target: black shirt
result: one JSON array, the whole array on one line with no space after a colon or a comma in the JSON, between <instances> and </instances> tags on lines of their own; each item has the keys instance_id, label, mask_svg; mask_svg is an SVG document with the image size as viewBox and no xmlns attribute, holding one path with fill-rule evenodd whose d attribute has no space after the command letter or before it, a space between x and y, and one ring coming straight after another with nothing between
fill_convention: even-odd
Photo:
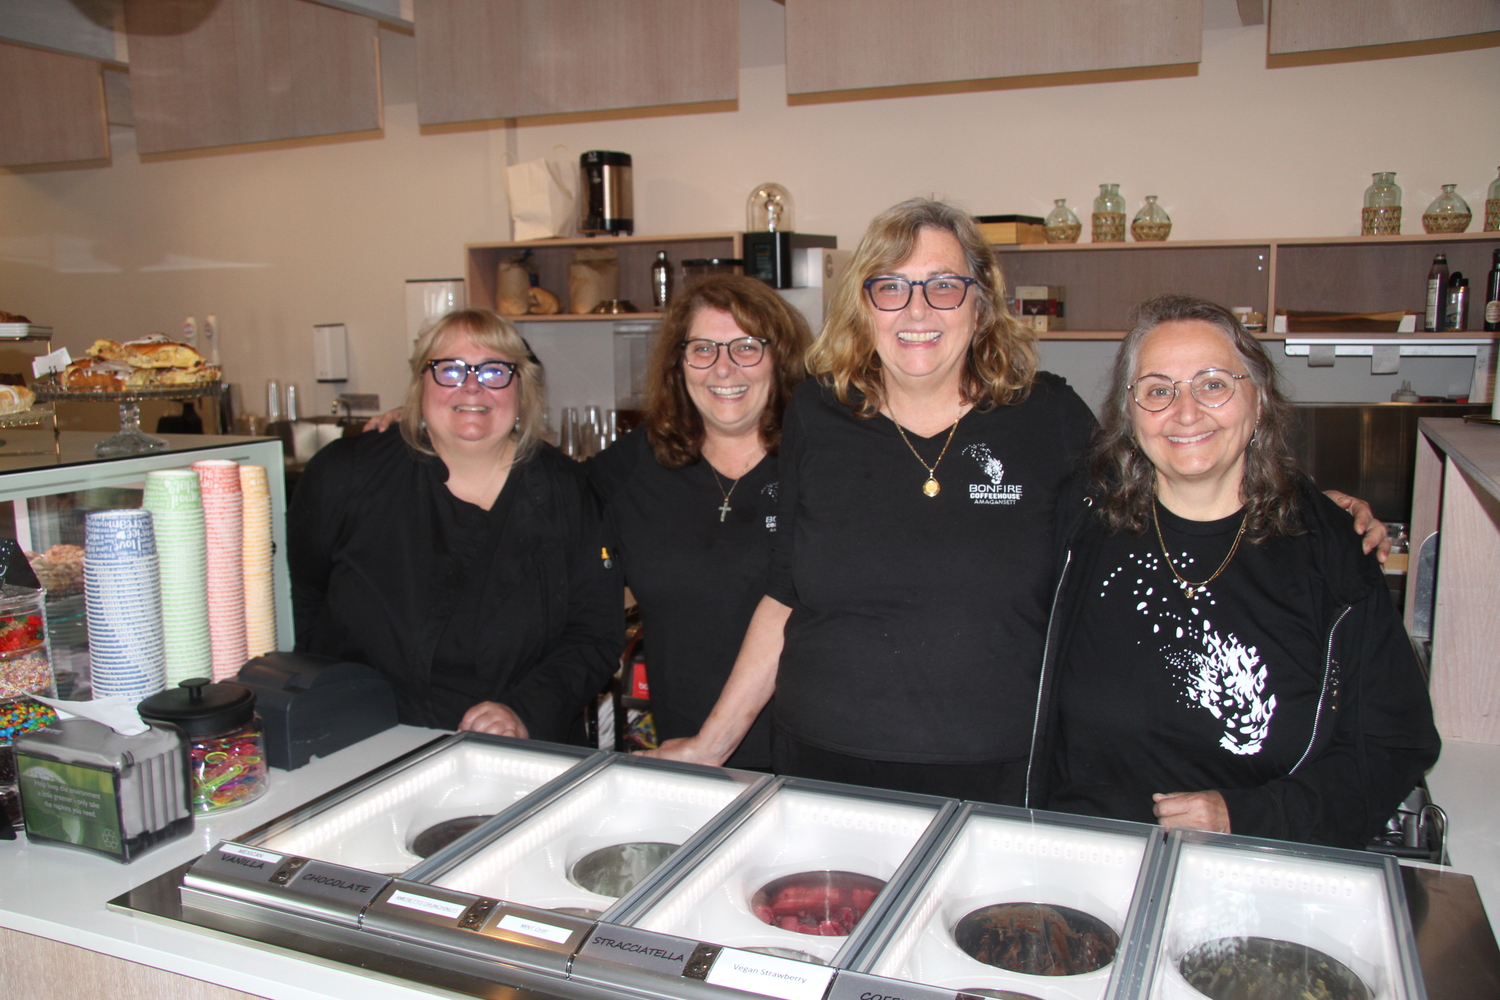
<instances>
[{"instance_id":1,"label":"black shirt","mask_svg":"<svg viewBox=\"0 0 1500 1000\"><path fill-rule=\"evenodd\" d=\"M817 381L801 385L786 412L780 466L780 511L768 594L791 608L777 681L776 722L799 740L836 752L873 759L933 763L978 763L1018 759L1028 751L1052 584L1057 511L1094 427L1091 411L1061 378L1042 372L1024 402L965 414L935 472L942 491L932 498L922 492L928 474L888 418L860 419ZM949 436L946 430L930 438L906 435L928 465L936 461Z\"/></svg>"},{"instance_id":2,"label":"black shirt","mask_svg":"<svg viewBox=\"0 0 1500 1000\"><path fill-rule=\"evenodd\" d=\"M661 739L692 736L700 730L731 671L750 620L764 592L776 522L776 458L768 456L737 481L715 476L711 465L703 460L679 469L668 469L657 463L644 430L639 428L587 463L590 478L605 501L607 532L641 611L652 712ZM769 710L763 712L725 766L769 768ZM726 489L730 511L720 520Z\"/></svg>"},{"instance_id":3,"label":"black shirt","mask_svg":"<svg viewBox=\"0 0 1500 1000\"><path fill-rule=\"evenodd\" d=\"M454 729L471 706L486 699L506 704L522 718L533 738L559 740L574 734L582 711L616 667L623 631L619 575L603 565L599 514L580 468L546 445L514 469L489 512L455 497L446 489L447 466L410 448L396 430L337 441L318 453L299 482L289 514L289 554L298 649L362 662L378 668L394 685L402 723Z\"/></svg>"},{"instance_id":4,"label":"black shirt","mask_svg":"<svg viewBox=\"0 0 1500 1000\"><path fill-rule=\"evenodd\" d=\"M1058 777L1049 808L1155 823L1151 794L1259 787L1294 770L1309 746L1324 674L1324 638L1317 618L1319 577L1315 570L1311 536L1275 537L1258 544L1241 543L1222 574L1188 598L1166 563L1154 529L1136 538L1123 533L1105 538L1094 565L1077 567L1087 588L1059 670ZM1158 505L1162 535L1179 575L1194 584L1210 577L1231 549L1242 515L1209 522L1186 521Z\"/></svg>"}]
</instances>

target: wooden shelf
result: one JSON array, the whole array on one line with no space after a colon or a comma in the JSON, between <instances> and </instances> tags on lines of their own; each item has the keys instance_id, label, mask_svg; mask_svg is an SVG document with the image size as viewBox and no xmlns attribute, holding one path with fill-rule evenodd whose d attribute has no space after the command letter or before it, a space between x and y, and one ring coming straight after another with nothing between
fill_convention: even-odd
<instances>
[{"instance_id":1,"label":"wooden shelf","mask_svg":"<svg viewBox=\"0 0 1500 1000\"><path fill-rule=\"evenodd\" d=\"M1228 306L1248 306L1270 318L1279 310L1357 312L1404 310L1422 314L1425 306L1426 278L1434 253L1446 253L1451 271L1462 271L1478 289L1490 268L1492 250L1500 249L1500 232L1469 232L1458 234L1409 234L1381 237L1303 237L1286 239L999 245L994 248L1010 285L1060 285L1067 288L1067 321L1080 332L1045 334L1042 339L1113 339L1107 332L1127 327L1131 308L1150 295L1173 292L1195 295ZM1285 335L1266 332L1259 339L1283 340ZM1478 322L1471 304L1470 322Z\"/></svg>"},{"instance_id":2,"label":"wooden shelf","mask_svg":"<svg viewBox=\"0 0 1500 1000\"><path fill-rule=\"evenodd\" d=\"M649 273L659 251L665 251L673 268L674 287L682 287L680 264L685 259L743 256L742 234L721 232L674 235L644 235L588 237L471 244L466 246L466 299L471 306L494 309L497 303L497 267L504 259L530 252L540 286L556 295L566 308L568 301L568 267L574 248L616 248L619 268L619 297L641 308L653 304ZM623 314L566 314L512 317L521 322L603 321L614 322L660 319L654 311Z\"/></svg>"}]
</instances>

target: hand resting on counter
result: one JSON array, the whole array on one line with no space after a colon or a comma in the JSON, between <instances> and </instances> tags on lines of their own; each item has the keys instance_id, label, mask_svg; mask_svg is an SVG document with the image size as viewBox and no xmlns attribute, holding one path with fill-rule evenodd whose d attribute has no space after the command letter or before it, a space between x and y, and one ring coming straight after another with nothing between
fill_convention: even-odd
<instances>
[{"instance_id":1,"label":"hand resting on counter","mask_svg":"<svg viewBox=\"0 0 1500 1000\"><path fill-rule=\"evenodd\" d=\"M1232 832L1227 804L1220 792L1211 790L1201 792L1157 793L1152 796L1154 803L1153 812L1163 828L1195 829L1226 834Z\"/></svg>"},{"instance_id":2,"label":"hand resting on counter","mask_svg":"<svg viewBox=\"0 0 1500 1000\"><path fill-rule=\"evenodd\" d=\"M523 739L529 738L528 728L516 713L504 704L491 701L485 701L472 706L465 714L460 722L459 729Z\"/></svg>"}]
</instances>

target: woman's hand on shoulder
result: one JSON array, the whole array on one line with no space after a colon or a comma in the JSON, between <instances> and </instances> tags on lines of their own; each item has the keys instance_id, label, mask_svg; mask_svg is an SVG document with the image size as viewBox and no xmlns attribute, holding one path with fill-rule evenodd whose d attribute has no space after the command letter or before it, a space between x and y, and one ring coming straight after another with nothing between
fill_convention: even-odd
<instances>
[{"instance_id":1,"label":"woman's hand on shoulder","mask_svg":"<svg viewBox=\"0 0 1500 1000\"><path fill-rule=\"evenodd\" d=\"M369 432L382 432L401 421L404 416L404 408L399 407L370 418L365 424L362 431Z\"/></svg>"},{"instance_id":2,"label":"woman's hand on shoulder","mask_svg":"<svg viewBox=\"0 0 1500 1000\"><path fill-rule=\"evenodd\" d=\"M497 702L485 701L472 706L465 714L458 729L524 739L529 738L529 732L525 724L515 712L505 705Z\"/></svg>"},{"instance_id":3,"label":"woman's hand on shoulder","mask_svg":"<svg viewBox=\"0 0 1500 1000\"><path fill-rule=\"evenodd\" d=\"M1353 516L1355 531L1363 536L1363 548L1365 553L1375 552L1379 561L1384 564L1391 549L1391 540L1384 522L1375 517L1373 510L1368 503L1363 500L1336 490L1328 490L1323 492L1335 503Z\"/></svg>"},{"instance_id":4,"label":"woman's hand on shoulder","mask_svg":"<svg viewBox=\"0 0 1500 1000\"><path fill-rule=\"evenodd\" d=\"M1157 793L1153 795L1153 811L1160 825L1164 828L1194 829L1220 833L1231 833L1230 819L1227 805L1222 795L1217 791L1210 790L1201 792Z\"/></svg>"},{"instance_id":5,"label":"woman's hand on shoulder","mask_svg":"<svg viewBox=\"0 0 1500 1000\"><path fill-rule=\"evenodd\" d=\"M717 766L722 765L724 759L711 752L695 737L668 739L656 749L636 752L642 756Z\"/></svg>"}]
</instances>

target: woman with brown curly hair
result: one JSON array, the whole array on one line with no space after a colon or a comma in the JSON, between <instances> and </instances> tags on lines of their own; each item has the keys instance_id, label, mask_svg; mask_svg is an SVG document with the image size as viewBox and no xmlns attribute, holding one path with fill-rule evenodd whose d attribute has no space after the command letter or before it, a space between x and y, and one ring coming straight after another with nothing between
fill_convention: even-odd
<instances>
[{"instance_id":1,"label":"woman with brown curly hair","mask_svg":"<svg viewBox=\"0 0 1500 1000\"><path fill-rule=\"evenodd\" d=\"M1377 564L1348 532L1348 517L1301 474L1288 444L1289 409L1266 351L1223 306L1184 296L1159 296L1141 304L1116 359L1092 465L1096 502L1071 534L1066 571L1050 627L1055 654L1043 668L1046 740L1038 746L1031 805L1182 827L1363 847L1438 756L1427 690Z\"/></svg>"},{"instance_id":2,"label":"woman with brown curly hair","mask_svg":"<svg viewBox=\"0 0 1500 1000\"><path fill-rule=\"evenodd\" d=\"M704 278L674 299L662 322L649 367L645 424L588 462L591 479L606 505L606 522L626 579L642 613L653 714L659 735L667 739L696 734L727 679L753 611L763 595L776 526L777 456L784 406L804 376L803 358L812 337L804 318L766 285L752 278L729 275ZM727 763L731 766L765 769L770 765L769 712L762 712Z\"/></svg>"}]
</instances>

